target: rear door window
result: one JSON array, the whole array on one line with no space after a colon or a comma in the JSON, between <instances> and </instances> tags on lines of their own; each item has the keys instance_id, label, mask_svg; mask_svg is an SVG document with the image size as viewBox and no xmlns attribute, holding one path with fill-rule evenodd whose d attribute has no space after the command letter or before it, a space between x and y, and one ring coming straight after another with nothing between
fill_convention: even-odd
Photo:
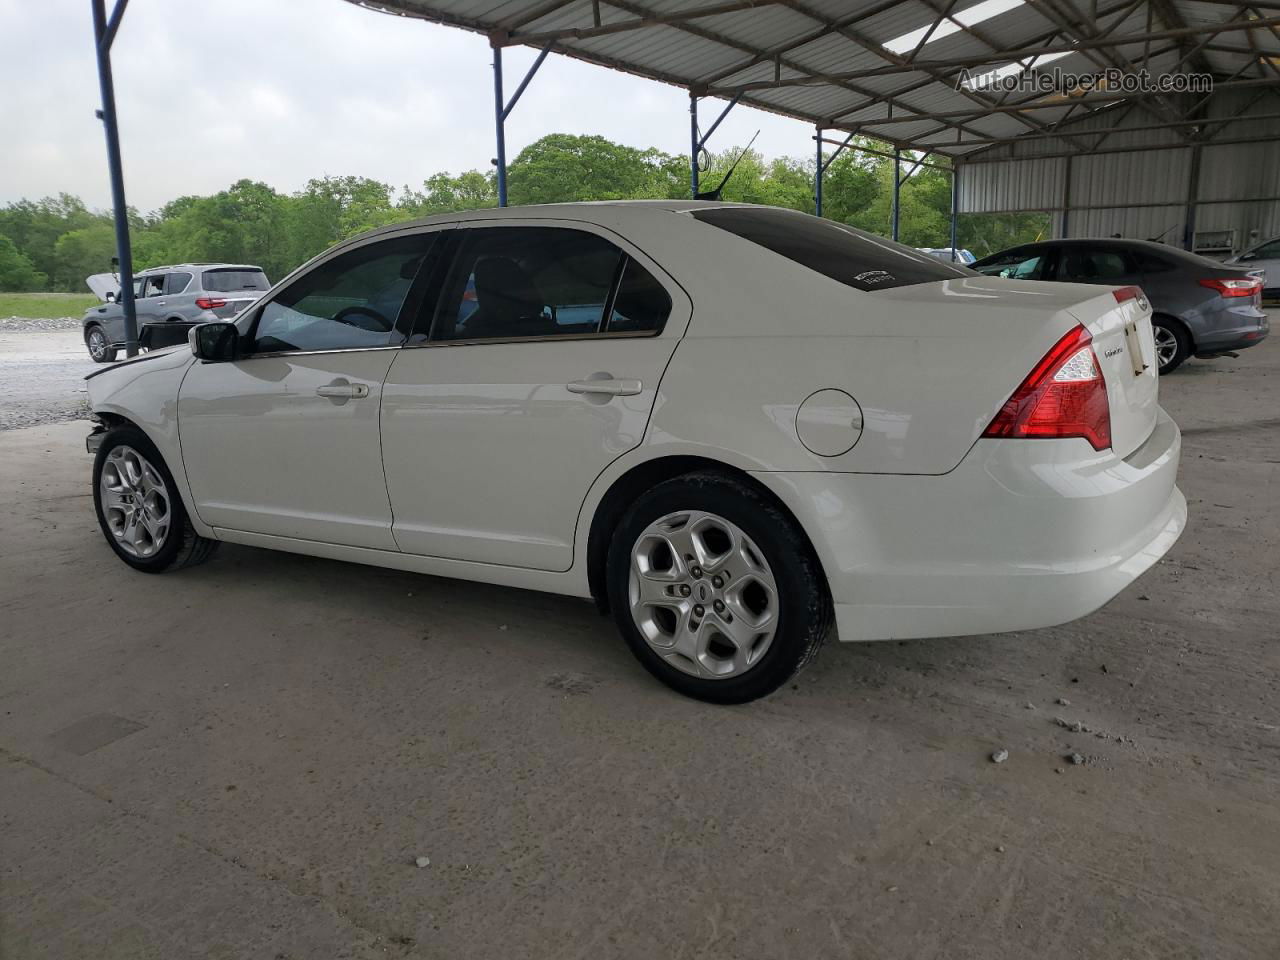
<instances>
[{"instance_id":1,"label":"rear door window","mask_svg":"<svg viewBox=\"0 0 1280 960\"><path fill-rule=\"evenodd\" d=\"M1108 283L1129 277L1135 272L1132 265L1121 251L1114 250L1068 247L1063 250L1058 272L1058 280L1070 282L1093 283Z\"/></svg>"},{"instance_id":2,"label":"rear door window","mask_svg":"<svg viewBox=\"0 0 1280 960\"><path fill-rule=\"evenodd\" d=\"M626 259L622 251L604 238L588 232L564 228L534 226L475 228L460 232L459 250L445 287L431 339L439 341L594 335L603 329L614 286ZM653 322L642 318L643 307L636 305L637 319L618 320L619 324Z\"/></svg>"},{"instance_id":3,"label":"rear door window","mask_svg":"<svg viewBox=\"0 0 1280 960\"><path fill-rule=\"evenodd\" d=\"M973 276L974 272L960 265L941 261L908 247L836 222L793 211L762 207L717 207L692 212L694 219L734 234L843 284L866 291Z\"/></svg>"},{"instance_id":4,"label":"rear door window","mask_svg":"<svg viewBox=\"0 0 1280 960\"><path fill-rule=\"evenodd\" d=\"M610 316L605 328L607 333L626 333L657 332L661 331L672 308L671 298L667 291L651 273L633 259L626 257Z\"/></svg>"},{"instance_id":5,"label":"rear door window","mask_svg":"<svg viewBox=\"0 0 1280 960\"><path fill-rule=\"evenodd\" d=\"M175 272L167 275L165 290L166 295L174 295L182 293L187 287L192 278L192 274L183 272Z\"/></svg>"}]
</instances>

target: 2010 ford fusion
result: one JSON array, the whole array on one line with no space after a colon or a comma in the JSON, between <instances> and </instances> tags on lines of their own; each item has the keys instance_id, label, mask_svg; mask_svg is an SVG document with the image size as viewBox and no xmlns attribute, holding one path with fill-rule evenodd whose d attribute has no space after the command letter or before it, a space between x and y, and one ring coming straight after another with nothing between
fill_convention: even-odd
<instances>
[{"instance_id":1,"label":"2010 ford fusion","mask_svg":"<svg viewBox=\"0 0 1280 960\"><path fill-rule=\"evenodd\" d=\"M744 702L772 692L813 657L833 623L843 641L963 635L1044 627L1077 618L1103 605L1166 552L1185 526L1186 502L1176 486L1180 431L1159 406L1150 310L1141 290L990 278L830 221L774 208L692 201L574 204L463 213L382 229L341 244L297 270L236 319L195 327L188 350L151 355L91 375L95 506L107 543L131 567L153 573L202 561L220 540L593 599L609 610L640 663L675 690L713 702Z\"/></svg>"}]
</instances>

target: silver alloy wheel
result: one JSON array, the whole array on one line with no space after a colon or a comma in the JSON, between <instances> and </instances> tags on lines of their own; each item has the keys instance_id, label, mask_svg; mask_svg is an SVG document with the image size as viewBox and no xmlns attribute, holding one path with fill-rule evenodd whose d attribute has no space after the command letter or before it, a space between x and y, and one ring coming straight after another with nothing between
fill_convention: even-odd
<instances>
[{"instance_id":1,"label":"silver alloy wheel","mask_svg":"<svg viewBox=\"0 0 1280 960\"><path fill-rule=\"evenodd\" d=\"M103 465L100 481L100 496L104 520L116 542L128 554L143 559L153 556L163 547L170 530L171 512L171 497L164 480L158 471L134 448L122 444L109 452Z\"/></svg>"},{"instance_id":2,"label":"silver alloy wheel","mask_svg":"<svg viewBox=\"0 0 1280 960\"><path fill-rule=\"evenodd\" d=\"M1154 326L1153 330L1156 353L1160 367L1164 367L1174 359L1178 350L1178 340L1173 331L1163 326Z\"/></svg>"},{"instance_id":3,"label":"silver alloy wheel","mask_svg":"<svg viewBox=\"0 0 1280 960\"><path fill-rule=\"evenodd\" d=\"M89 334L88 345L92 357L96 360L100 360L104 358L107 351L107 343L105 335L100 328L95 327Z\"/></svg>"},{"instance_id":4,"label":"silver alloy wheel","mask_svg":"<svg viewBox=\"0 0 1280 960\"><path fill-rule=\"evenodd\" d=\"M701 511L682 511L664 516L647 526L632 547L628 594L633 621L652 650L677 669L702 679L724 679L739 676L758 664L773 642L778 624L779 601L776 581L761 551L737 525L715 514Z\"/></svg>"}]
</instances>

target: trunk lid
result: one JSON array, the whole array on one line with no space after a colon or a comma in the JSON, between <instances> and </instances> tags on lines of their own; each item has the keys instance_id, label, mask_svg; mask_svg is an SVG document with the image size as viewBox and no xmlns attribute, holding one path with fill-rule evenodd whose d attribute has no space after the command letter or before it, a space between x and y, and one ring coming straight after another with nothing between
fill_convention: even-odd
<instances>
[{"instance_id":1,"label":"trunk lid","mask_svg":"<svg viewBox=\"0 0 1280 960\"><path fill-rule=\"evenodd\" d=\"M897 336L923 336L931 349L940 346L953 360L930 365L934 383L949 383L951 370L966 371L949 391L954 402L938 415L951 426L936 432L933 440L945 442L947 451L920 452L927 473L954 467L1037 363L1077 323L1089 331L1099 367L1108 392L1113 450L1120 458L1130 455L1154 430L1158 407L1157 375L1149 304L1144 296L1118 301L1113 288L1092 285L979 277L969 278L905 286L873 293L877 299L902 303L905 309L892 319Z\"/></svg>"}]
</instances>

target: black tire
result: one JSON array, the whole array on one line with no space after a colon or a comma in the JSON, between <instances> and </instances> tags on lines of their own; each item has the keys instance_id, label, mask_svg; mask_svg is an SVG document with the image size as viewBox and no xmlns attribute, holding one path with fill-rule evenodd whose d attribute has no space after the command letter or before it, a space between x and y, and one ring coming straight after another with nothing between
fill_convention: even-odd
<instances>
[{"instance_id":1,"label":"black tire","mask_svg":"<svg viewBox=\"0 0 1280 960\"><path fill-rule=\"evenodd\" d=\"M695 472L661 483L639 497L619 522L609 546L606 574L610 605L618 628L635 656L656 678L678 692L697 699L718 704L740 704L768 695L786 682L814 658L832 625L833 611L825 576L809 541L792 518L767 496L743 480L713 472ZM650 647L631 615L629 598L631 554L638 538L653 521L683 510L706 510L735 524L758 546L776 581L778 598L778 624L774 639L759 661L738 676L716 679L695 677L669 664Z\"/></svg>"},{"instance_id":2,"label":"black tire","mask_svg":"<svg viewBox=\"0 0 1280 960\"><path fill-rule=\"evenodd\" d=\"M1185 328L1180 322L1172 318L1158 315L1152 318L1152 323L1157 342L1157 357L1159 361L1159 350L1161 337L1171 337L1175 347L1171 358L1161 362L1157 372L1163 377L1177 369L1192 353L1192 345L1190 337Z\"/></svg>"},{"instance_id":3,"label":"black tire","mask_svg":"<svg viewBox=\"0 0 1280 960\"><path fill-rule=\"evenodd\" d=\"M115 348L111 347L110 342L103 328L97 324L91 324L85 331L84 339L91 358L98 363L106 363L113 362L116 358L117 352Z\"/></svg>"},{"instance_id":4,"label":"black tire","mask_svg":"<svg viewBox=\"0 0 1280 960\"><path fill-rule=\"evenodd\" d=\"M148 573L160 573L202 563L211 557L219 542L199 536L191 523L171 473L158 450L143 431L132 425L113 426L105 433L95 458L93 473L93 493L95 509L100 528L108 544L118 557L134 569ZM168 530L159 549L151 556L141 557L129 553L120 545L108 524L103 508L101 482L104 466L112 451L121 446L131 447L144 457L161 476L169 491L168 504L169 517Z\"/></svg>"}]
</instances>

